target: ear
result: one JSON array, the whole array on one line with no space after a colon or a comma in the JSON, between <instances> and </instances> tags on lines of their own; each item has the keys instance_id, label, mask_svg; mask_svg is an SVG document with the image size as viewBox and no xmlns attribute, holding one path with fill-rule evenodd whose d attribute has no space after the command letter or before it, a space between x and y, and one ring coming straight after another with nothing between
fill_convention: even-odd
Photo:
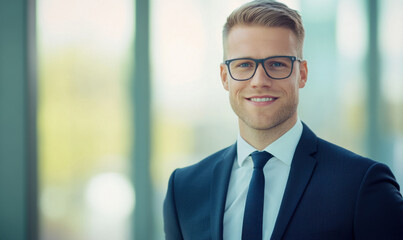
<instances>
[{"instance_id":1,"label":"ear","mask_svg":"<svg viewBox=\"0 0 403 240\"><path fill-rule=\"evenodd\" d=\"M306 62L305 60L300 63L300 70L299 68L300 73L299 84L299 88L304 88L305 85L307 81L308 70L307 65L307 60Z\"/></svg>"},{"instance_id":2,"label":"ear","mask_svg":"<svg viewBox=\"0 0 403 240\"><path fill-rule=\"evenodd\" d=\"M225 64L221 63L220 66L220 73L222 84L224 88L224 89L228 91L229 90L228 81L228 73L227 66Z\"/></svg>"}]
</instances>

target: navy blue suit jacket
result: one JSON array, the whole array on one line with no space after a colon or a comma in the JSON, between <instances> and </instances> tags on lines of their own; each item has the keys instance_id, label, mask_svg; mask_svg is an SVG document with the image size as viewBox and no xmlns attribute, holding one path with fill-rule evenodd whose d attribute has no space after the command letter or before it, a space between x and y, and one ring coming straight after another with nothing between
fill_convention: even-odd
<instances>
[{"instance_id":1,"label":"navy blue suit jacket","mask_svg":"<svg viewBox=\"0 0 403 240\"><path fill-rule=\"evenodd\" d=\"M341 240L354 239L358 240L403 239L403 199L391 170L385 165L365 158L318 138L305 124L303 132L295 152L282 202L271 240L284 239L309 240L317 239L330 240L334 239ZM194 240L219 240L223 238L223 220L227 191L232 167L236 154L236 144L235 144L210 156L196 164L185 168L175 170L170 177L167 194L164 203L164 225L166 239L171 240L189 239Z\"/></svg>"}]
</instances>

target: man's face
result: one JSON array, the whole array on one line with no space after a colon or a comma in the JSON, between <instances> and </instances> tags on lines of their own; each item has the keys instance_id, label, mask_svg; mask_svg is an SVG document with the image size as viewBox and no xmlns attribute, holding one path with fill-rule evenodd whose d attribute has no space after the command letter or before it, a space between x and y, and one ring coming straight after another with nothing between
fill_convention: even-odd
<instances>
[{"instance_id":1,"label":"man's face","mask_svg":"<svg viewBox=\"0 0 403 240\"><path fill-rule=\"evenodd\" d=\"M305 61L301 62L295 61L292 73L288 78L279 80L271 79L265 72L260 63L254 76L250 80L244 81L237 81L232 79L225 64L221 64L220 68L222 83L224 87L229 93L230 102L234 111L238 116L241 135L244 131L257 130L263 130L278 129L289 130L297 120L297 108L299 96L299 88L304 88L307 78L307 65ZM239 25L234 27L229 33L226 43L226 59L230 59L246 57L260 59L275 56L297 56L298 43L295 34L289 29L277 27L251 26Z\"/></svg>"}]
</instances>

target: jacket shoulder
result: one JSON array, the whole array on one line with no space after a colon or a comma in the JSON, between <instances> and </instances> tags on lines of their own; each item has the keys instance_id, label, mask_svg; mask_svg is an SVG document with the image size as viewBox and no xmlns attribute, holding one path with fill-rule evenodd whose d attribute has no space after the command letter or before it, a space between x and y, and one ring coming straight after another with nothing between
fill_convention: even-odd
<instances>
[{"instance_id":1,"label":"jacket shoulder","mask_svg":"<svg viewBox=\"0 0 403 240\"><path fill-rule=\"evenodd\" d=\"M345 161L348 163L355 163L364 166L369 167L377 163L376 161L353 152L352 151L335 144L327 141L320 138L318 138L317 153L317 157L321 158L334 159L338 161L339 163Z\"/></svg>"},{"instance_id":2,"label":"jacket shoulder","mask_svg":"<svg viewBox=\"0 0 403 240\"><path fill-rule=\"evenodd\" d=\"M296 151L297 156L301 156L308 154L316 160L318 169L323 170L319 172L330 172L339 173L336 175L346 175L350 176L354 175L357 179L364 177L365 173L374 165L381 164L371 159L360 155L340 146L325 140L316 136L314 132L309 129L309 127L304 124L303 135L302 133L301 139Z\"/></svg>"}]
</instances>

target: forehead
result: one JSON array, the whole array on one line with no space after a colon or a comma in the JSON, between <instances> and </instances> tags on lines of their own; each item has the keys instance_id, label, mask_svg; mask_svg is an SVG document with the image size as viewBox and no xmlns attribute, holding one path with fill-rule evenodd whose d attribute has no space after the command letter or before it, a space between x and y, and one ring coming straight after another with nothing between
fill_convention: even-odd
<instances>
[{"instance_id":1,"label":"forehead","mask_svg":"<svg viewBox=\"0 0 403 240\"><path fill-rule=\"evenodd\" d=\"M227 37L225 46L228 59L235 58L244 57L263 58L278 55L291 55L293 56L297 55L297 40L293 31L287 28L279 27L272 27L249 25L237 25L232 28Z\"/></svg>"}]
</instances>

